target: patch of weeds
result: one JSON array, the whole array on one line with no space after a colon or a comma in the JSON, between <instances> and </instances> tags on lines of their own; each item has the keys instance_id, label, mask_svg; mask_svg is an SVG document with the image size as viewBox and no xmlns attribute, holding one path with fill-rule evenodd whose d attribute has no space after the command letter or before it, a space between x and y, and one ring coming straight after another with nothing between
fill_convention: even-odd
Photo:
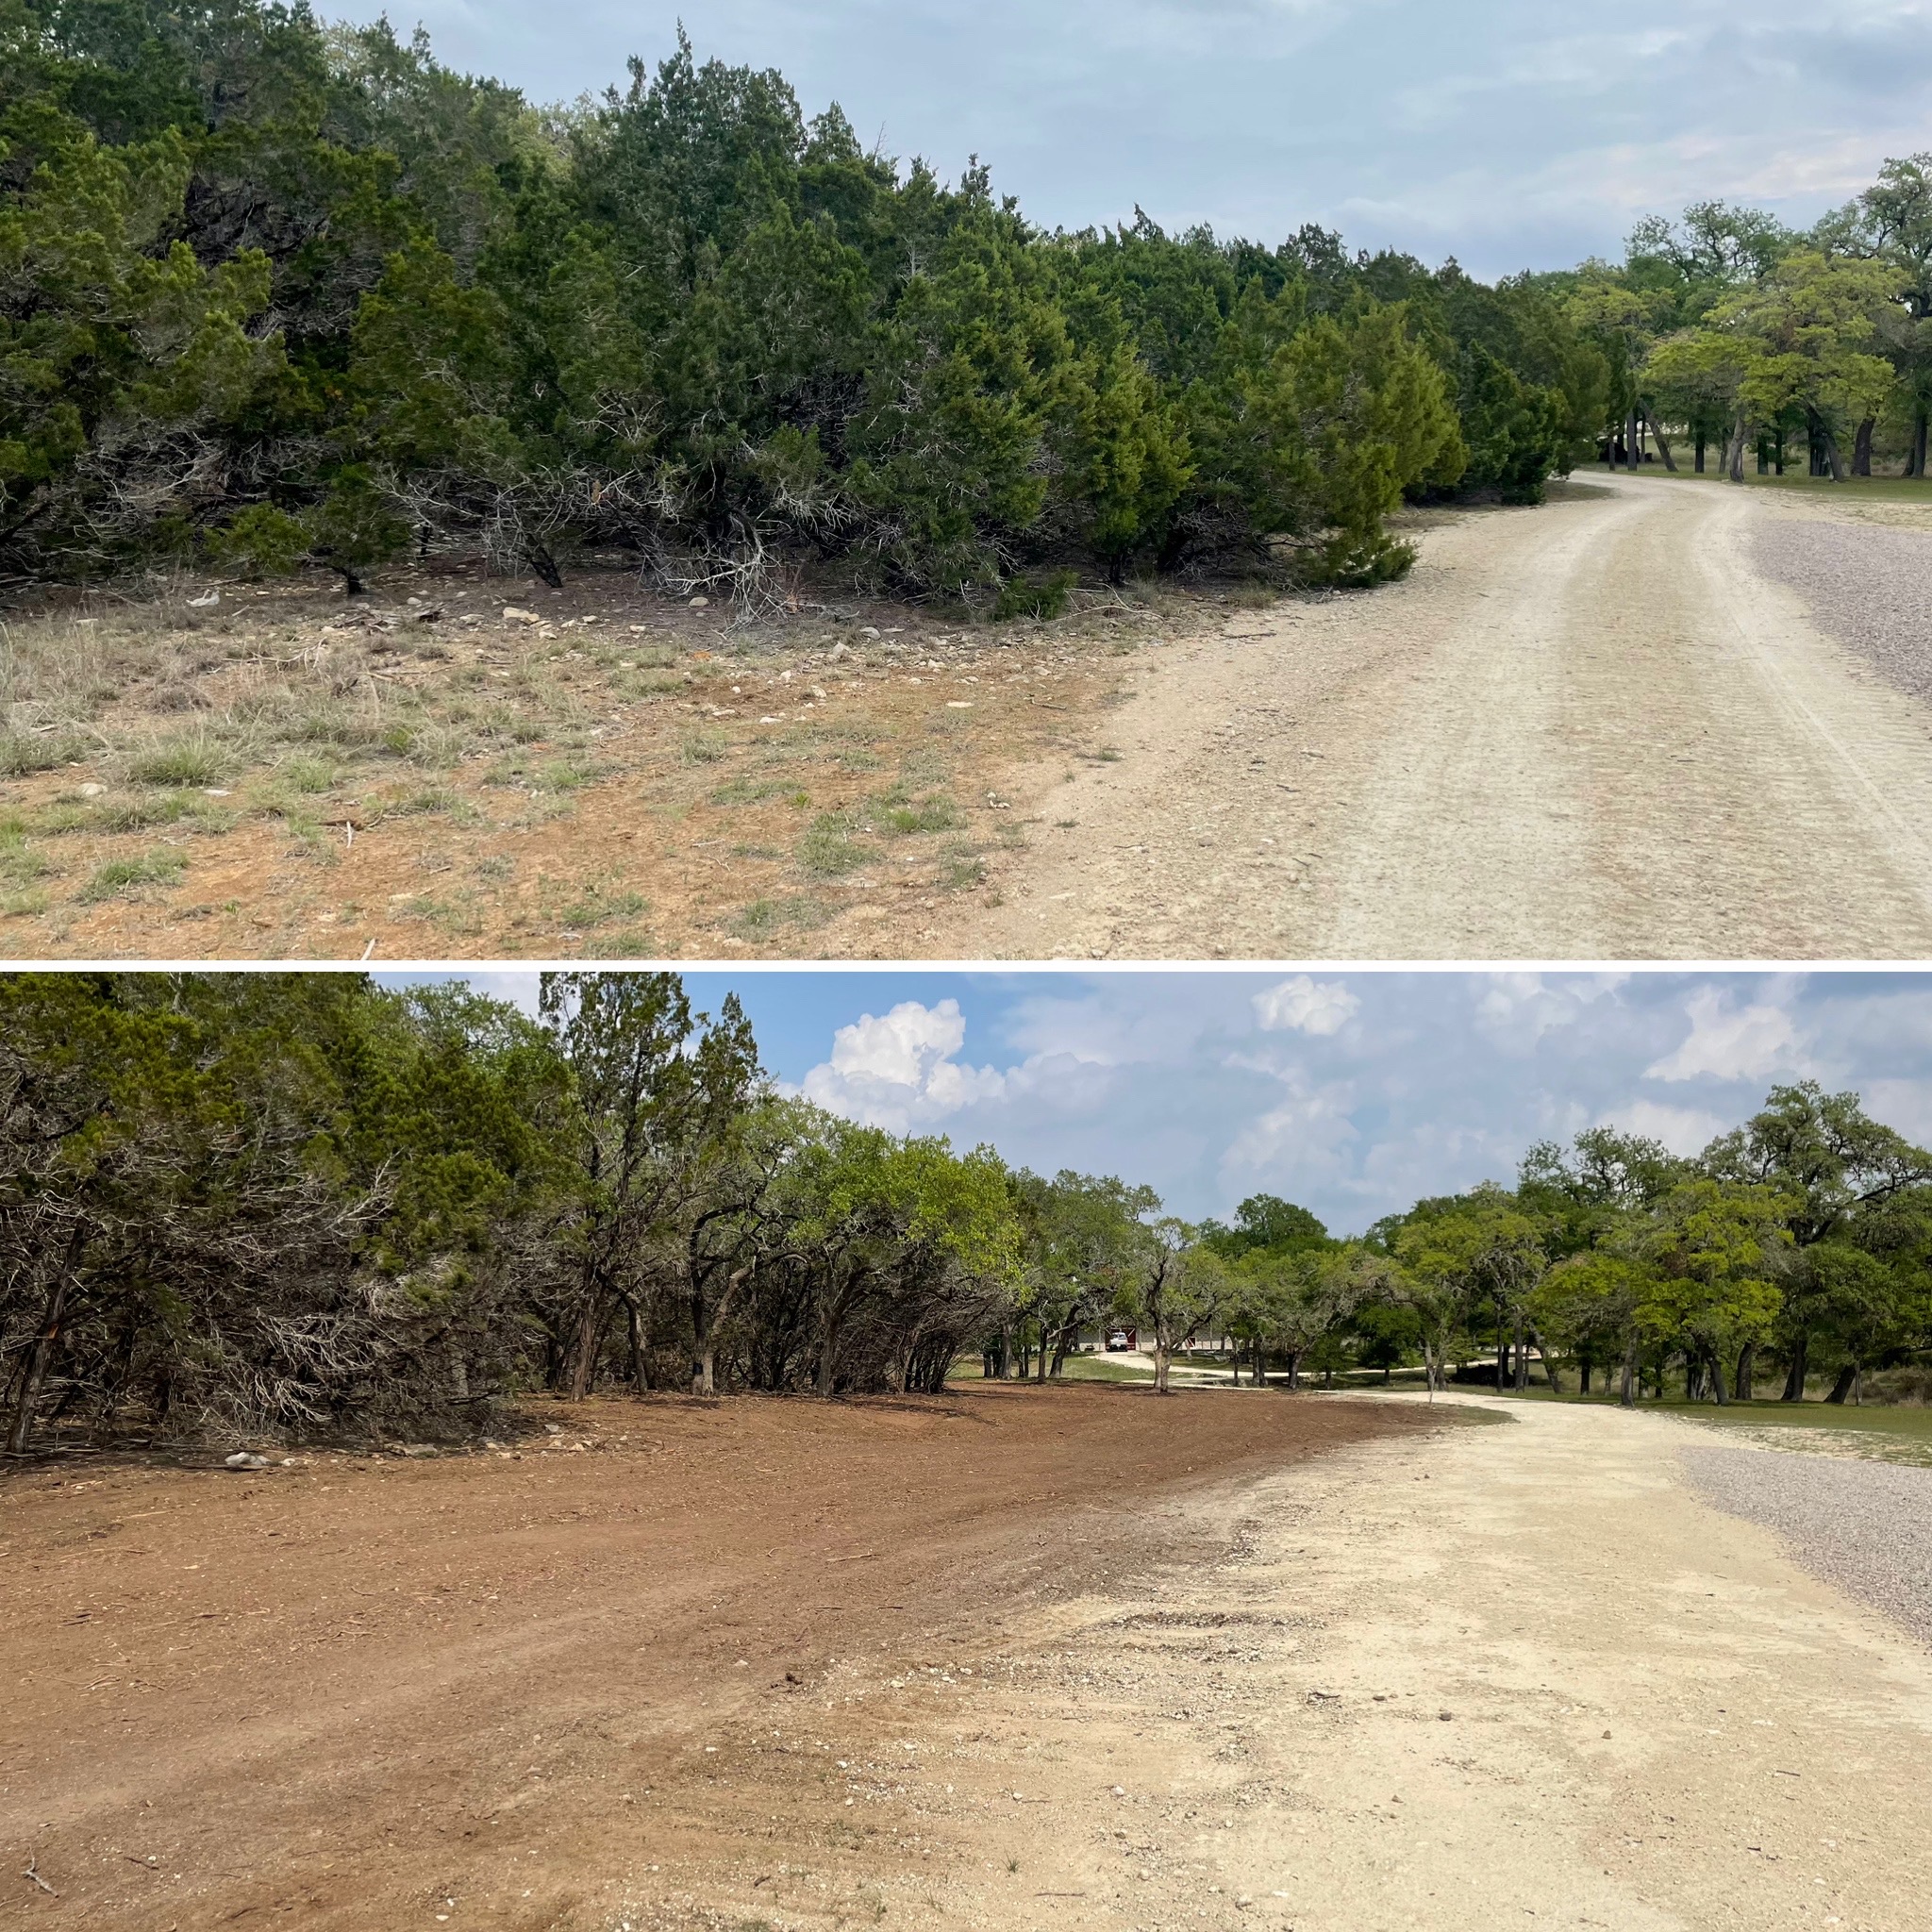
<instances>
[{"instance_id":1,"label":"patch of weeds","mask_svg":"<svg viewBox=\"0 0 1932 1932\"><path fill-rule=\"evenodd\" d=\"M806 872L822 876L834 876L853 871L869 862L875 855L873 849L853 838L850 815L842 812L823 812L814 819L796 848L798 860Z\"/></svg>"},{"instance_id":2,"label":"patch of weeds","mask_svg":"<svg viewBox=\"0 0 1932 1932\"><path fill-rule=\"evenodd\" d=\"M835 913L823 901L804 895L779 899L761 898L742 908L729 928L740 936L751 939L764 938L783 927L816 929L829 923Z\"/></svg>"},{"instance_id":3,"label":"patch of weeds","mask_svg":"<svg viewBox=\"0 0 1932 1932\"><path fill-rule=\"evenodd\" d=\"M15 918L39 916L49 909L50 902L45 891L30 889L23 891L0 893L0 918Z\"/></svg>"},{"instance_id":4,"label":"patch of weeds","mask_svg":"<svg viewBox=\"0 0 1932 1932\"><path fill-rule=\"evenodd\" d=\"M583 759L560 758L546 761L529 774L529 781L536 790L557 793L574 791L592 782L602 774L601 768Z\"/></svg>"},{"instance_id":5,"label":"patch of weeds","mask_svg":"<svg viewBox=\"0 0 1932 1932\"><path fill-rule=\"evenodd\" d=\"M108 802L94 806L90 815L92 828L108 832L135 831L158 825L184 824L194 830L221 833L234 828L238 815L221 803L194 793L175 791L154 796Z\"/></svg>"},{"instance_id":6,"label":"patch of weeds","mask_svg":"<svg viewBox=\"0 0 1932 1932\"><path fill-rule=\"evenodd\" d=\"M304 755L296 755L279 768L276 777L293 791L307 795L322 794L333 790L341 775L339 768L329 761Z\"/></svg>"},{"instance_id":7,"label":"patch of weeds","mask_svg":"<svg viewBox=\"0 0 1932 1932\"><path fill-rule=\"evenodd\" d=\"M514 861L506 855L491 854L477 860L470 869L473 876L487 880L500 880L508 878L514 873Z\"/></svg>"},{"instance_id":8,"label":"patch of weeds","mask_svg":"<svg viewBox=\"0 0 1932 1932\"><path fill-rule=\"evenodd\" d=\"M950 850L944 855L939 882L947 889L957 891L972 889L983 883L987 876L985 863L978 852L963 847Z\"/></svg>"},{"instance_id":9,"label":"patch of weeds","mask_svg":"<svg viewBox=\"0 0 1932 1932\"><path fill-rule=\"evenodd\" d=\"M134 752L127 760L127 774L137 783L179 787L204 787L216 785L235 769L232 751L203 732L153 742Z\"/></svg>"},{"instance_id":10,"label":"patch of weeds","mask_svg":"<svg viewBox=\"0 0 1932 1932\"><path fill-rule=\"evenodd\" d=\"M79 903L92 904L116 898L134 898L147 888L175 884L187 865L184 855L167 850L108 861L98 867L76 896Z\"/></svg>"},{"instance_id":11,"label":"patch of weeds","mask_svg":"<svg viewBox=\"0 0 1932 1932\"><path fill-rule=\"evenodd\" d=\"M424 816L445 814L460 819L466 805L459 795L444 788L432 787L379 800L380 808L385 815L401 816Z\"/></svg>"},{"instance_id":12,"label":"patch of weeds","mask_svg":"<svg viewBox=\"0 0 1932 1932\"><path fill-rule=\"evenodd\" d=\"M786 793L791 790L790 781L781 777L759 779L746 774L725 781L712 791L708 802L720 807L738 807L754 804Z\"/></svg>"},{"instance_id":13,"label":"patch of weeds","mask_svg":"<svg viewBox=\"0 0 1932 1932\"><path fill-rule=\"evenodd\" d=\"M953 802L942 793L933 793L921 800L910 802L880 801L874 814L879 829L889 836L897 837L951 830L959 824L959 817Z\"/></svg>"},{"instance_id":14,"label":"patch of weeds","mask_svg":"<svg viewBox=\"0 0 1932 1932\"><path fill-rule=\"evenodd\" d=\"M616 920L635 919L650 910L644 896L633 891L609 891L593 882L584 887L579 897L559 911L558 921L561 927L573 930L591 930Z\"/></svg>"},{"instance_id":15,"label":"patch of weeds","mask_svg":"<svg viewBox=\"0 0 1932 1932\"><path fill-rule=\"evenodd\" d=\"M86 752L79 740L58 734L46 735L10 731L0 735L0 776L10 777L26 776L81 760Z\"/></svg>"},{"instance_id":16,"label":"patch of weeds","mask_svg":"<svg viewBox=\"0 0 1932 1932\"><path fill-rule=\"evenodd\" d=\"M425 921L458 935L472 936L483 930L484 921L475 895L466 890L460 890L447 898L423 895L397 902L393 909L396 917Z\"/></svg>"},{"instance_id":17,"label":"patch of weeds","mask_svg":"<svg viewBox=\"0 0 1932 1932\"><path fill-rule=\"evenodd\" d=\"M600 958L632 958L647 957L650 951L648 935L634 928L627 927L613 932L593 934L585 940L579 949L583 957Z\"/></svg>"},{"instance_id":18,"label":"patch of weeds","mask_svg":"<svg viewBox=\"0 0 1932 1932\"><path fill-rule=\"evenodd\" d=\"M23 828L16 822L0 825L0 883L23 887L46 874L51 869L47 861L28 846Z\"/></svg>"},{"instance_id":19,"label":"patch of weeds","mask_svg":"<svg viewBox=\"0 0 1932 1932\"><path fill-rule=\"evenodd\" d=\"M1116 762L1121 760L1123 755L1117 748L1110 746L1103 746L1094 756L1098 762Z\"/></svg>"},{"instance_id":20,"label":"patch of weeds","mask_svg":"<svg viewBox=\"0 0 1932 1932\"><path fill-rule=\"evenodd\" d=\"M686 765L701 765L721 762L728 756L731 748L728 739L721 732L702 730L686 736L681 746L681 756Z\"/></svg>"}]
</instances>

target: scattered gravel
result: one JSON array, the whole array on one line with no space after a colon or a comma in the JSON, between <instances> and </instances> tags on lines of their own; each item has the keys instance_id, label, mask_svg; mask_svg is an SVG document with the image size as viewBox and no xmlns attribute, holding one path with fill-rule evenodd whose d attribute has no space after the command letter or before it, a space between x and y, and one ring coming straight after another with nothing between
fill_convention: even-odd
<instances>
[{"instance_id":1,"label":"scattered gravel","mask_svg":"<svg viewBox=\"0 0 1932 1932\"><path fill-rule=\"evenodd\" d=\"M1762 519L1756 536L1756 563L1762 574L1793 588L1809 600L1813 620L1821 629L1869 661L1890 684L1915 696L1932 701L1932 532L1783 516Z\"/></svg>"},{"instance_id":2,"label":"scattered gravel","mask_svg":"<svg viewBox=\"0 0 1932 1932\"><path fill-rule=\"evenodd\" d=\"M1695 1487L1721 1508L1780 1532L1812 1573L1889 1613L1924 1640L1932 1643L1932 1469L1776 1451L1691 1446L1678 1450L1686 1471Z\"/></svg>"}]
</instances>

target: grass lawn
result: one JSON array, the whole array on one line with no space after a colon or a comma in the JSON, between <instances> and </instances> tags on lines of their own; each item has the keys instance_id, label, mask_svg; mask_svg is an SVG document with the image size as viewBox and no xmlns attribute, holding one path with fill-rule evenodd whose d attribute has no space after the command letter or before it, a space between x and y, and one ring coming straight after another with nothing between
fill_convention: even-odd
<instances>
[{"instance_id":1,"label":"grass lawn","mask_svg":"<svg viewBox=\"0 0 1932 1932\"><path fill-rule=\"evenodd\" d=\"M1740 1431L1760 1440L1766 1445L1932 1466L1932 1407L1891 1405L1834 1405L1816 1400L1787 1404L1770 1398L1719 1406L1672 1398L1642 1401L1641 1412L1670 1414L1716 1430ZM1614 1407L1615 1394L1553 1395L1546 1390L1503 1391L1502 1401L1579 1402ZM1494 1391L1485 1390L1485 1399L1494 1399Z\"/></svg>"},{"instance_id":2,"label":"grass lawn","mask_svg":"<svg viewBox=\"0 0 1932 1932\"><path fill-rule=\"evenodd\" d=\"M1829 478L1789 473L1783 476L1756 475L1747 468L1744 483L1755 488L1809 492L1824 492L1868 500L1897 501L1932 506L1932 480L1895 476L1848 477L1840 484ZM1674 473L1648 467L1641 474L1665 481L1717 484L1728 481L1713 468L1700 475L1685 466ZM1591 473L1581 470L1576 473L1579 479Z\"/></svg>"}]
</instances>

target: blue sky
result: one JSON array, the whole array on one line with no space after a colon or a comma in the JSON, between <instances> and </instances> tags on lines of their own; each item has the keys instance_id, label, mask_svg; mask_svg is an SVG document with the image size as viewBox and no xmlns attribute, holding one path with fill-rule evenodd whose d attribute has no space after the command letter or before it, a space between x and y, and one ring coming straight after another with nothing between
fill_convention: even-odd
<instances>
[{"instance_id":1,"label":"blue sky","mask_svg":"<svg viewBox=\"0 0 1932 1932\"><path fill-rule=\"evenodd\" d=\"M853 1118L992 1144L1013 1163L1110 1173L1156 1186L1177 1213L1224 1215L1246 1194L1267 1191L1303 1203L1339 1232L1353 1232L1421 1196L1511 1176L1527 1144L1609 1121L1690 1152L1752 1111L1774 1081L1808 1077L1862 1093L1874 1112L1915 1138L1932 1142L1932 974L1305 972L957 973L693 971L685 979L695 1003L713 1010L727 989L740 992L770 1070L783 1084ZM534 1006L535 974L498 968L467 975L482 990Z\"/></svg>"},{"instance_id":2,"label":"blue sky","mask_svg":"<svg viewBox=\"0 0 1932 1932\"><path fill-rule=\"evenodd\" d=\"M1433 260L1451 253L1486 276L1616 251L1636 217L1706 197L1746 199L1806 222L1857 190L1884 157L1932 146L1924 108L1932 74L1932 0L683 0L683 5L540 4L540 0L421 0L387 10L400 32L421 21L451 65L494 74L538 99L567 99L622 79L626 55L662 58L681 11L700 55L782 70L810 114L836 97L866 141L902 158L923 153L949 178L977 151L1037 221L1074 227L1131 218L1136 202L1169 225L1201 222L1273 242L1313 219L1367 246L1400 245ZM374 18L382 7L343 8L345 18Z\"/></svg>"}]
</instances>

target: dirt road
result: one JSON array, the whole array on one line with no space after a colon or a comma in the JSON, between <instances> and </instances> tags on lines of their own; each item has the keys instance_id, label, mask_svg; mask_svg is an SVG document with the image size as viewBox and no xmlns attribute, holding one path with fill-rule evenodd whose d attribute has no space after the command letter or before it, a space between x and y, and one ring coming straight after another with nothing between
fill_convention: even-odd
<instances>
[{"instance_id":1,"label":"dirt road","mask_svg":"<svg viewBox=\"0 0 1932 1932\"><path fill-rule=\"evenodd\" d=\"M1424 1419L1362 1405L1253 1404L1100 1388L991 1389L908 1403L612 1401L543 1409L557 1424L508 1453L430 1459L313 1457L262 1473L63 1467L0 1485L0 1620L8 1683L0 1721L0 1924L165 1928L271 1923L352 1931L447 1924L616 1931L634 1904L653 1924L700 1924L781 1863L810 1874L790 1887L827 1924L881 1893L957 1881L963 1840L944 1826L908 1851L846 1805L848 1767L874 1750L873 1690L943 1675L969 1720L983 1664L1008 1620L1135 1563L1219 1551L1217 1523L1145 1512L1234 1472L1274 1470L1374 1433L1417 1434Z\"/></svg>"},{"instance_id":2,"label":"dirt road","mask_svg":"<svg viewBox=\"0 0 1932 1932\"><path fill-rule=\"evenodd\" d=\"M1917 1925L1924 1791L1932 1773L1932 1653L1800 1568L1771 1533L1701 1501L1676 1450L1712 1438L1660 1417L1512 1403L1507 1424L1455 1427L1409 1399L993 1388L911 1406L589 1404L523 1458L309 1464L258 1477L143 1470L33 1478L5 1491L2 1624L12 1682L0 1757L1 1924L131 1927L494 1925L615 1932L833 1926L1479 1928L1527 1921L1632 1929Z\"/></svg>"},{"instance_id":3,"label":"dirt road","mask_svg":"<svg viewBox=\"0 0 1932 1932\"><path fill-rule=\"evenodd\" d=\"M1822 513L1793 500L1717 486L1595 475L1558 487L1541 509L1474 511L1427 527L1412 577L1375 594L1286 605L1231 622L1224 637L1148 654L1136 695L1109 726L1123 758L1065 778L1041 774L1033 855L1001 869L1002 907L955 906L932 952L961 957L1583 958L1918 958L1932 952L1932 706L1895 689L1811 623L1800 593L1757 573L1754 540L1767 520Z\"/></svg>"}]
</instances>

